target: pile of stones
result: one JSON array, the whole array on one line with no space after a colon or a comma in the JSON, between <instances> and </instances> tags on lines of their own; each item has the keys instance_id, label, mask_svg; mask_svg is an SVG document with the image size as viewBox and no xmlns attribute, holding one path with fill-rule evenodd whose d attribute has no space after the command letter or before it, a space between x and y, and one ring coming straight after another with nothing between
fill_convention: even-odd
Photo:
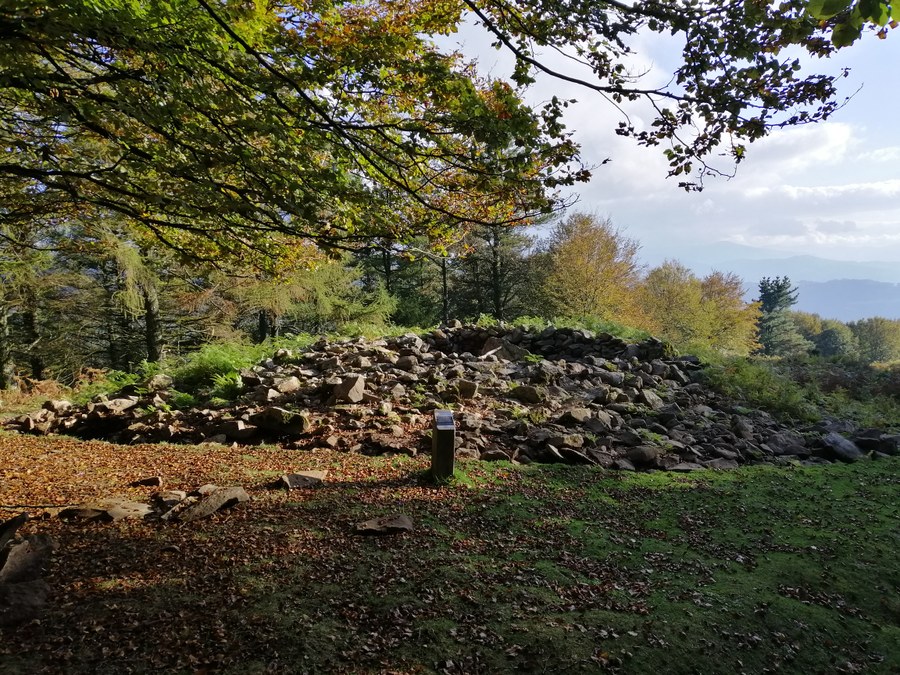
<instances>
[{"instance_id":1,"label":"pile of stones","mask_svg":"<svg viewBox=\"0 0 900 675\"><path fill-rule=\"evenodd\" d=\"M429 450L431 411L452 408L457 422L457 457L522 462L561 462L599 465L613 469L690 471L703 468L731 468L750 463L821 463L899 454L900 435L835 421L800 428L782 425L766 412L748 409L719 396L701 384L699 359L676 356L656 338L630 344L614 336L582 330L550 327L543 329L465 326L456 323L420 336L413 334L377 340L359 339L334 342L322 339L300 354L281 349L271 358L241 373L243 395L229 406L176 410L170 408L172 378L157 376L143 385L78 407L64 401L48 401L40 411L11 420L6 427L28 433L62 433L123 443L159 442L278 443L289 448L309 450L322 447L368 454L399 453L412 455Z\"/></svg>"}]
</instances>

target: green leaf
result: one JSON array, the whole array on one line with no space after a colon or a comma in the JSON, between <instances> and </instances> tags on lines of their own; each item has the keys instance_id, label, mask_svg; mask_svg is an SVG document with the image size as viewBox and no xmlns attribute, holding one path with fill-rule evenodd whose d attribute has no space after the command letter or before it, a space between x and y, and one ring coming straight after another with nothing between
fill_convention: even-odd
<instances>
[{"instance_id":1,"label":"green leaf","mask_svg":"<svg viewBox=\"0 0 900 675\"><path fill-rule=\"evenodd\" d=\"M831 18L849 8L852 4L852 0L810 0L807 6L808 13L815 18L822 20Z\"/></svg>"},{"instance_id":2,"label":"green leaf","mask_svg":"<svg viewBox=\"0 0 900 675\"><path fill-rule=\"evenodd\" d=\"M848 24L839 24L834 29L832 35L832 43L839 48L852 45L861 35L861 29Z\"/></svg>"}]
</instances>

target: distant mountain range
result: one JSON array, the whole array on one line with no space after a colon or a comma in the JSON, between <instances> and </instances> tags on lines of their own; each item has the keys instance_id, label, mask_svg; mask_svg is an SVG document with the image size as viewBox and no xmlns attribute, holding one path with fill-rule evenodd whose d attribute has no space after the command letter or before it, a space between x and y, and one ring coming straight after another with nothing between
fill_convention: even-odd
<instances>
[{"instance_id":1,"label":"distant mountain range","mask_svg":"<svg viewBox=\"0 0 900 675\"><path fill-rule=\"evenodd\" d=\"M686 257L673 256L702 276L714 270L736 273L746 282L748 299L756 298L759 280L764 277L787 276L799 289L798 302L793 309L819 314L824 318L852 321L877 316L900 320L900 262L873 261L867 262L834 260L807 255L788 255L774 251L724 242L696 246ZM652 251L645 258L655 265L662 261Z\"/></svg>"}]
</instances>

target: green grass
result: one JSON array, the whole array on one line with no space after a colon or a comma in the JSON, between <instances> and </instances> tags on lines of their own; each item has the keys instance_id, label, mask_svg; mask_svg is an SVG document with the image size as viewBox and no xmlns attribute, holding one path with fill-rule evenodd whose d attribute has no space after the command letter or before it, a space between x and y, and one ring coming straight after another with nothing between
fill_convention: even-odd
<instances>
[{"instance_id":1,"label":"green grass","mask_svg":"<svg viewBox=\"0 0 900 675\"><path fill-rule=\"evenodd\" d=\"M254 501L226 517L189 527L122 530L95 528L72 534L86 561L112 545L131 551L128 564L149 570L165 563L164 583L148 584L125 567L99 567L92 575L95 592L48 619L41 629L49 634L73 620L105 635L103 644L122 644L125 656L97 662L89 645L67 647L66 672L116 673L125 662L138 673L158 669L179 673L210 666L221 672L533 672L578 673L897 672L900 664L900 458L814 468L749 467L733 472L699 472L691 475L614 473L579 467L463 463L451 484L437 488L426 483L421 459L372 460L382 479L336 483L300 493L255 492ZM350 525L362 519L395 512L407 513L417 525L414 533L385 537L353 537ZM161 624L145 654L129 642L128 626ZM51 667L55 646L35 648L30 672ZM0 671L22 672L13 647L0 657ZM160 545L178 542L184 558L158 559Z\"/></svg>"}]
</instances>

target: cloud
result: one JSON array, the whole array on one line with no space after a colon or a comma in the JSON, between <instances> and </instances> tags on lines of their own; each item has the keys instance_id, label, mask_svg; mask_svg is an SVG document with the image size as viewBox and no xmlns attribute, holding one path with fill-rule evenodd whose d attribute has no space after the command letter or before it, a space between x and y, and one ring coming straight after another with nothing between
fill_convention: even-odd
<instances>
[{"instance_id":1,"label":"cloud","mask_svg":"<svg viewBox=\"0 0 900 675\"><path fill-rule=\"evenodd\" d=\"M855 158L860 161L881 163L884 162L900 162L900 146L890 146L882 148L878 148L861 153Z\"/></svg>"},{"instance_id":2,"label":"cloud","mask_svg":"<svg viewBox=\"0 0 900 675\"><path fill-rule=\"evenodd\" d=\"M836 221L820 220L815 222L811 225L817 232L828 235L838 235L850 232L860 231L860 226L855 222L846 220L842 221Z\"/></svg>"}]
</instances>

